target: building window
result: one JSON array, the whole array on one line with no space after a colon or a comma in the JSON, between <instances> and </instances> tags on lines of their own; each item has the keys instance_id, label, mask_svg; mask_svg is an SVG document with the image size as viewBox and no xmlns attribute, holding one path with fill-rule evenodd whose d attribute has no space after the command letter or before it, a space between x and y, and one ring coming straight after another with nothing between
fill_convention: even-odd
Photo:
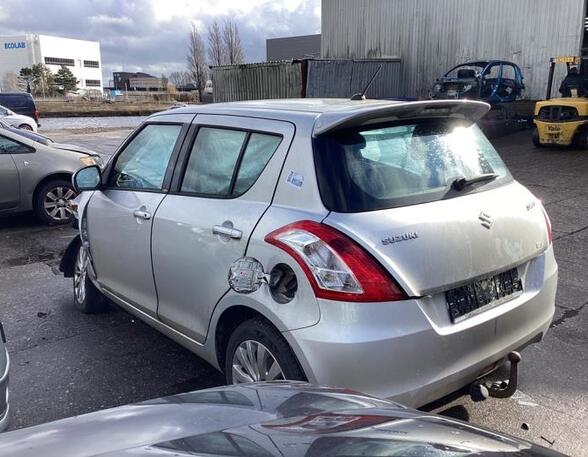
<instances>
[{"instance_id":1,"label":"building window","mask_svg":"<svg viewBox=\"0 0 588 457\"><path fill-rule=\"evenodd\" d=\"M45 64L48 65L70 66L74 67L74 59L63 58L51 57L45 57L44 60Z\"/></svg>"},{"instance_id":2,"label":"building window","mask_svg":"<svg viewBox=\"0 0 588 457\"><path fill-rule=\"evenodd\" d=\"M86 87L99 87L101 86L101 82L100 80L86 79L85 82Z\"/></svg>"},{"instance_id":3,"label":"building window","mask_svg":"<svg viewBox=\"0 0 588 457\"><path fill-rule=\"evenodd\" d=\"M88 60L84 60L84 67L93 68L100 68L99 63L98 61Z\"/></svg>"}]
</instances>

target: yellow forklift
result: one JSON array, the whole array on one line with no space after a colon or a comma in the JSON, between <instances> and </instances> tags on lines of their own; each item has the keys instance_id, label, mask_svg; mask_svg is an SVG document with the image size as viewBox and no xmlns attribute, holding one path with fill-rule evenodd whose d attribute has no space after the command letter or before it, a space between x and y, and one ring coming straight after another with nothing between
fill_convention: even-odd
<instances>
[{"instance_id":1,"label":"yellow forklift","mask_svg":"<svg viewBox=\"0 0 588 457\"><path fill-rule=\"evenodd\" d=\"M555 145L564 146L573 146L583 149L588 149L588 94L587 90L588 84L581 84L576 87L572 86L567 87L565 96L557 98L551 98L555 66L559 64L566 64L568 75L572 66L579 68L582 64L582 57L556 57L550 59L550 66L547 90L546 100L537 102L534 111L534 122L537 128L533 131L533 142L536 147ZM583 74L581 69L579 74Z\"/></svg>"}]
</instances>

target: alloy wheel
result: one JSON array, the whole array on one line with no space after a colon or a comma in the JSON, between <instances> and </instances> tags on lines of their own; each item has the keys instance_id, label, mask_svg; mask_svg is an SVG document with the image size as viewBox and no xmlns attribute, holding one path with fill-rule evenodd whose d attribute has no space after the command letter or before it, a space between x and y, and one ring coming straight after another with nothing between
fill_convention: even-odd
<instances>
[{"instance_id":1,"label":"alloy wheel","mask_svg":"<svg viewBox=\"0 0 588 457\"><path fill-rule=\"evenodd\" d=\"M232 370L232 379L235 384L250 382L281 380L285 379L283 372L278 362L269 349L259 342L252 340L245 340L237 347L233 357Z\"/></svg>"},{"instance_id":2,"label":"alloy wheel","mask_svg":"<svg viewBox=\"0 0 588 457\"><path fill-rule=\"evenodd\" d=\"M81 304L85 302L86 296L86 283L89 258L87 250L84 246L80 246L80 248L76 260L74 268L74 277L73 275L74 291L75 297L77 302Z\"/></svg>"},{"instance_id":3,"label":"alloy wheel","mask_svg":"<svg viewBox=\"0 0 588 457\"><path fill-rule=\"evenodd\" d=\"M71 188L59 186L49 190L45 196L44 203L44 207L45 211L50 218L57 222L63 222L69 219L72 214L72 210L70 209L69 202L76 197L76 193Z\"/></svg>"}]
</instances>

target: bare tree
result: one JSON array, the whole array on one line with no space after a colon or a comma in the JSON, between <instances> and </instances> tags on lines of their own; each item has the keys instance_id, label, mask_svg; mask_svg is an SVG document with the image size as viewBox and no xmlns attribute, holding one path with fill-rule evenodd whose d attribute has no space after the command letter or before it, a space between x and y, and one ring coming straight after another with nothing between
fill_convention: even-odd
<instances>
[{"instance_id":1,"label":"bare tree","mask_svg":"<svg viewBox=\"0 0 588 457\"><path fill-rule=\"evenodd\" d=\"M205 62L205 45L195 24L192 24L192 28L190 32L187 59L188 72L198 91L199 98L201 99L202 91L206 81L207 68Z\"/></svg>"},{"instance_id":2,"label":"bare tree","mask_svg":"<svg viewBox=\"0 0 588 457\"><path fill-rule=\"evenodd\" d=\"M238 29L237 24L228 19L224 24L222 33L223 45L225 51L228 64L241 64L244 60L244 53L241 42Z\"/></svg>"},{"instance_id":3,"label":"bare tree","mask_svg":"<svg viewBox=\"0 0 588 457\"><path fill-rule=\"evenodd\" d=\"M216 19L208 28L208 42L209 46L208 51L209 61L212 66L226 65L228 62L226 50L224 46L223 38L220 27Z\"/></svg>"},{"instance_id":4,"label":"bare tree","mask_svg":"<svg viewBox=\"0 0 588 457\"><path fill-rule=\"evenodd\" d=\"M169 82L173 84L174 86L179 87L183 87L187 85L192 82L192 78L189 71L176 71L169 74ZM189 58L191 54L188 54L188 68L190 68Z\"/></svg>"},{"instance_id":5,"label":"bare tree","mask_svg":"<svg viewBox=\"0 0 588 457\"><path fill-rule=\"evenodd\" d=\"M19 90L21 87L19 79L17 75L13 71L9 71L5 73L2 81L1 88L3 91L10 92Z\"/></svg>"}]
</instances>

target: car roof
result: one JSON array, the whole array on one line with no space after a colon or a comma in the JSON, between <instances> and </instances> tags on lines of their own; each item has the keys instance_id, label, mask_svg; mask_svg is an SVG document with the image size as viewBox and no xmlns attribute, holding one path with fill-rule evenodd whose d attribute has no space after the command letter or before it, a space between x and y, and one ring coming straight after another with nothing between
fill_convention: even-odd
<instances>
[{"instance_id":1,"label":"car roof","mask_svg":"<svg viewBox=\"0 0 588 457\"><path fill-rule=\"evenodd\" d=\"M367 125L376 121L438 117L457 117L475 121L485 114L490 107L485 103L476 101L452 100L403 101L393 100L358 100L327 98L305 98L301 99L283 99L247 101L208 104L204 105L190 105L153 115L152 118L168 114L209 114L234 115L280 119L287 120L291 117L296 118L304 117L312 119L314 123L313 136L321 135L334 130L349 127Z\"/></svg>"}]
</instances>

